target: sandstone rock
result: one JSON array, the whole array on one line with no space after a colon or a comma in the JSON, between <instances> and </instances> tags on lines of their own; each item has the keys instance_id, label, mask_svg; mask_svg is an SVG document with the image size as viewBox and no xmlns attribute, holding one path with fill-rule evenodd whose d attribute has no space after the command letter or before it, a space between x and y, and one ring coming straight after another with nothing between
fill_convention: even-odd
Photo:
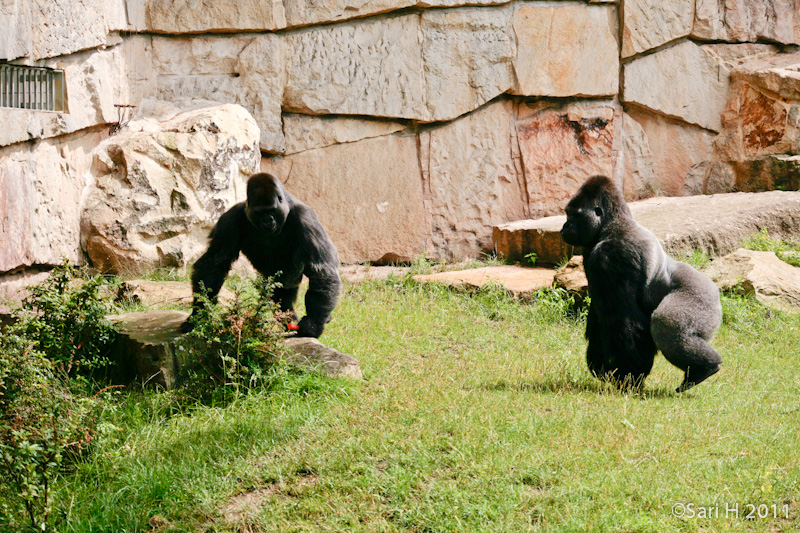
<instances>
[{"instance_id":1,"label":"sandstone rock","mask_svg":"<svg viewBox=\"0 0 800 533\"><path fill-rule=\"evenodd\" d=\"M555 265L579 252L576 248L565 243L561 237L560 230L566 220L566 216L551 216L533 220L522 220L506 223L493 227L493 244L497 254L509 260L516 261L526 261L529 254L536 254L537 264L548 265Z\"/></svg>"},{"instance_id":2,"label":"sandstone rock","mask_svg":"<svg viewBox=\"0 0 800 533\"><path fill-rule=\"evenodd\" d=\"M777 54L746 62L732 71L731 75L734 80L741 80L763 92L773 93L781 98L792 100L800 100L800 52Z\"/></svg>"},{"instance_id":3,"label":"sandstone rock","mask_svg":"<svg viewBox=\"0 0 800 533\"><path fill-rule=\"evenodd\" d=\"M370 15L378 14L414 6L418 0L360 0L356 1L350 0L332 0L324 2L319 2L315 0L284 0L286 24L291 27L339 21L355 18L360 18Z\"/></svg>"},{"instance_id":4,"label":"sandstone rock","mask_svg":"<svg viewBox=\"0 0 800 533\"><path fill-rule=\"evenodd\" d=\"M618 53L616 10L610 6L589 6L574 4L560 5L528 3L519 5L514 15L513 24L518 40L518 52L513 64L518 82L514 93L529 96L609 96L618 94L619 51Z\"/></svg>"},{"instance_id":5,"label":"sandstone rock","mask_svg":"<svg viewBox=\"0 0 800 533\"><path fill-rule=\"evenodd\" d=\"M135 302L143 303L149 308L157 309L166 306L184 305L188 307L192 303L193 297L191 282L169 281L155 281L139 279L123 281L118 297ZM226 304L232 301L235 297L233 292L224 287L219 292L218 299L220 303Z\"/></svg>"},{"instance_id":6,"label":"sandstone rock","mask_svg":"<svg viewBox=\"0 0 800 533\"><path fill-rule=\"evenodd\" d=\"M701 180L699 186L691 180L687 183L687 177L692 173L694 168L712 159L714 152L714 135L708 131L701 128L684 124L656 115L636 109L632 109L624 115L622 133L625 149L624 155L627 168L623 180L623 189L626 194L626 198L635 199L657 195L680 196L688 194L703 194L705 179ZM730 192L730 188L724 191L716 192Z\"/></svg>"},{"instance_id":7,"label":"sandstone rock","mask_svg":"<svg viewBox=\"0 0 800 533\"><path fill-rule=\"evenodd\" d=\"M721 116L726 104L729 82L729 73L733 67L754 56L770 52L772 48L767 45L698 45L688 40L672 47L634 60L624 66L624 83L623 100L710 130L719 131L722 125Z\"/></svg>"},{"instance_id":8,"label":"sandstone rock","mask_svg":"<svg viewBox=\"0 0 800 533\"><path fill-rule=\"evenodd\" d=\"M436 121L451 120L479 107L499 95L512 89L514 82L511 62L515 55L515 40L509 23L512 11L507 7L499 8L474 8L424 12L421 16L422 52L426 92L426 102L430 120Z\"/></svg>"},{"instance_id":9,"label":"sandstone rock","mask_svg":"<svg viewBox=\"0 0 800 533\"><path fill-rule=\"evenodd\" d=\"M577 255L571 258L565 265L555 272L554 282L557 287L562 288L577 295L578 299L583 300L588 294L588 283L583 266L583 256Z\"/></svg>"},{"instance_id":10,"label":"sandstone rock","mask_svg":"<svg viewBox=\"0 0 800 533\"><path fill-rule=\"evenodd\" d=\"M729 255L716 259L705 269L705 273L713 279L722 290L738 290L755 295L756 299L769 307L790 312L800 312L800 268L789 265L778 258L774 252L764 252L739 249Z\"/></svg>"},{"instance_id":11,"label":"sandstone rock","mask_svg":"<svg viewBox=\"0 0 800 533\"><path fill-rule=\"evenodd\" d=\"M196 258L205 249L208 232L221 214L235 203L244 199L246 178L258 169L258 128L250 115L240 106L226 105L182 113L169 120L155 124L156 131L148 131L147 124L137 124L143 131L124 132L107 140L96 149L93 173L96 182L89 192L81 220L81 242L94 266L104 271L135 272L158 267L181 267Z\"/></svg>"},{"instance_id":12,"label":"sandstone rock","mask_svg":"<svg viewBox=\"0 0 800 533\"><path fill-rule=\"evenodd\" d=\"M404 130L407 126L400 122L377 120L369 120L354 118L326 117L313 117L305 115L291 114L284 114L283 119L283 131L286 138L286 145L285 154L289 155L317 148L323 148L334 145L359 141L365 139L384 136Z\"/></svg>"},{"instance_id":13,"label":"sandstone rock","mask_svg":"<svg viewBox=\"0 0 800 533\"><path fill-rule=\"evenodd\" d=\"M800 155L778 155L762 158L751 159L744 161L736 162L732 165L736 176L736 186L738 190L749 192L756 192L776 190L793 191L800 190Z\"/></svg>"},{"instance_id":14,"label":"sandstone rock","mask_svg":"<svg viewBox=\"0 0 800 533\"><path fill-rule=\"evenodd\" d=\"M536 290L552 287L554 278L554 270L542 268L530 268L508 265L500 266L486 267L466 270L442 272L434 274L413 276L413 279L420 282L433 282L442 283L456 287L484 287L488 284L498 284L516 297L525 298L531 297Z\"/></svg>"},{"instance_id":15,"label":"sandstone rock","mask_svg":"<svg viewBox=\"0 0 800 533\"><path fill-rule=\"evenodd\" d=\"M12 323L10 315L19 305L24 299L30 295L29 287L43 282L50 276L49 272L43 272L32 268L22 272L13 274L6 274L0 277L0 327Z\"/></svg>"},{"instance_id":16,"label":"sandstone rock","mask_svg":"<svg viewBox=\"0 0 800 533\"><path fill-rule=\"evenodd\" d=\"M423 201L420 171L415 137L397 134L307 151L282 158L262 159L262 171L271 172L285 183L287 190L314 210L334 243L343 262L396 262L411 261L425 251L429 231Z\"/></svg>"},{"instance_id":17,"label":"sandstone rock","mask_svg":"<svg viewBox=\"0 0 800 533\"><path fill-rule=\"evenodd\" d=\"M423 64L419 40L420 20L415 14L396 17L363 21L358 24L348 24L329 26L286 34L289 45L286 68L289 74L283 102L285 111L313 114L336 114L369 115L379 117L425 119Z\"/></svg>"},{"instance_id":18,"label":"sandstone rock","mask_svg":"<svg viewBox=\"0 0 800 533\"><path fill-rule=\"evenodd\" d=\"M763 40L784 43L800 43L800 8L796 0L697 0L695 20L692 36L700 39L736 42L752 42Z\"/></svg>"},{"instance_id":19,"label":"sandstone rock","mask_svg":"<svg viewBox=\"0 0 800 533\"><path fill-rule=\"evenodd\" d=\"M615 138L615 146L617 154L617 159L614 169L613 180L619 184L626 200L633 201L652 196L656 194L655 185L657 181L656 174L652 167L653 161L653 152L646 133L642 125L629 114L619 109L615 116L617 131Z\"/></svg>"},{"instance_id":20,"label":"sandstone rock","mask_svg":"<svg viewBox=\"0 0 800 533\"><path fill-rule=\"evenodd\" d=\"M146 385L169 389L174 387L179 379L181 366L185 364L185 356L174 342L181 336L180 327L190 315L186 312L175 310L164 310L111 315L107 317L116 327L120 334L116 342L113 352L115 359L112 368L112 381L125 384L137 382Z\"/></svg>"},{"instance_id":21,"label":"sandstone rock","mask_svg":"<svg viewBox=\"0 0 800 533\"><path fill-rule=\"evenodd\" d=\"M0 273L38 265L44 266L60 264L64 257L77 264L84 262L79 243L81 203L86 181L84 170L91 165L90 151L107 136L105 132L78 133L54 139L28 143L0 149L0 251Z\"/></svg>"},{"instance_id":22,"label":"sandstone rock","mask_svg":"<svg viewBox=\"0 0 800 533\"><path fill-rule=\"evenodd\" d=\"M521 108L518 124L518 136L527 189L530 217L534 218L561 212L569 199L589 176L596 174L612 175L615 157L613 149L614 127L614 107L612 103L599 101L564 104L537 103L531 109Z\"/></svg>"},{"instance_id":23,"label":"sandstone rock","mask_svg":"<svg viewBox=\"0 0 800 533\"><path fill-rule=\"evenodd\" d=\"M180 327L190 314L185 311L162 310L113 315L106 317L115 324L120 334L114 352L116 359L114 369L116 381L124 383L138 382L167 389L173 388L179 381L189 356L180 345ZM356 359L323 345L317 339L288 337L284 341L286 360L291 364L323 373L328 376L361 379L361 369Z\"/></svg>"},{"instance_id":24,"label":"sandstone rock","mask_svg":"<svg viewBox=\"0 0 800 533\"><path fill-rule=\"evenodd\" d=\"M622 35L621 56L625 58L656 48L679 38L688 36L691 32L694 16L694 4L680 0L665 1L653 0L625 0L622 21L623 26Z\"/></svg>"},{"instance_id":25,"label":"sandstone rock","mask_svg":"<svg viewBox=\"0 0 800 533\"><path fill-rule=\"evenodd\" d=\"M147 0L146 11L148 30L158 33L169 33L173 34L192 33L274 30L284 28L286 24L286 16L282 2L278 0L214 0L214 2L201 2L199 6L196 0Z\"/></svg>"},{"instance_id":26,"label":"sandstone rock","mask_svg":"<svg viewBox=\"0 0 800 533\"><path fill-rule=\"evenodd\" d=\"M426 196L431 220L433 252L437 258L455 260L478 256L483 251L492 250L491 226L510 220L517 220L526 216L525 186L513 155L517 145L514 124L514 105L510 102L501 102L482 109L446 126L420 134L420 153Z\"/></svg>"},{"instance_id":27,"label":"sandstone rock","mask_svg":"<svg viewBox=\"0 0 800 533\"><path fill-rule=\"evenodd\" d=\"M668 253L677 254L690 253L694 250L703 250L713 255L725 254L737 248L744 238L765 229L775 238L792 239L800 232L800 192L771 191L762 193L734 193L705 196L657 198L628 203L634 219L654 233ZM494 227L495 249L503 256L518 259L530 252L537 252L540 262L547 264L562 261L567 252L572 255L558 233L565 220L566 216L554 216L536 220L525 220Z\"/></svg>"},{"instance_id":28,"label":"sandstone rock","mask_svg":"<svg viewBox=\"0 0 800 533\"><path fill-rule=\"evenodd\" d=\"M288 351L285 357L289 363L320 372L329 377L344 377L359 380L363 378L359 363L356 359L324 345L315 338L289 337L283 342Z\"/></svg>"},{"instance_id":29,"label":"sandstone rock","mask_svg":"<svg viewBox=\"0 0 800 533\"><path fill-rule=\"evenodd\" d=\"M29 55L31 48L31 13L29 0L0 0L0 20L4 20L4 27L0 35L0 59L11 60Z\"/></svg>"}]
</instances>

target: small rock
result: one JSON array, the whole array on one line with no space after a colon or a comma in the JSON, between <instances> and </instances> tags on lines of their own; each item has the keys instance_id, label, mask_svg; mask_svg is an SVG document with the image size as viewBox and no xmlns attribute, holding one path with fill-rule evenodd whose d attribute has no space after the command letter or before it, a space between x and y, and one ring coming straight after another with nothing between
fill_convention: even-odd
<instances>
[{"instance_id":1,"label":"small rock","mask_svg":"<svg viewBox=\"0 0 800 533\"><path fill-rule=\"evenodd\" d=\"M588 293L588 283L583 266L583 256L577 255L571 258L568 263L556 271L554 280L557 287L563 288L568 291L576 293L580 300L583 300Z\"/></svg>"},{"instance_id":2,"label":"small rock","mask_svg":"<svg viewBox=\"0 0 800 533\"><path fill-rule=\"evenodd\" d=\"M800 312L800 268L794 267L779 259L774 252L767 252L739 249L730 254L714 260L705 271L723 291L732 289L755 294L756 299L765 305L780 310L792 312Z\"/></svg>"},{"instance_id":3,"label":"small rock","mask_svg":"<svg viewBox=\"0 0 800 533\"><path fill-rule=\"evenodd\" d=\"M284 345L289 351L287 361L295 365L319 371L328 377L345 377L362 380L362 373L358 361L354 358L322 344L317 339L304 337L289 337L284 341Z\"/></svg>"},{"instance_id":4,"label":"small rock","mask_svg":"<svg viewBox=\"0 0 800 533\"><path fill-rule=\"evenodd\" d=\"M537 290L553 286L554 270L542 268L529 268L507 265L501 266L487 267L458 271L441 272L434 274L413 276L413 279L420 282L440 282L456 287L481 287L490 282L498 283L515 296L522 298L529 297Z\"/></svg>"}]
</instances>

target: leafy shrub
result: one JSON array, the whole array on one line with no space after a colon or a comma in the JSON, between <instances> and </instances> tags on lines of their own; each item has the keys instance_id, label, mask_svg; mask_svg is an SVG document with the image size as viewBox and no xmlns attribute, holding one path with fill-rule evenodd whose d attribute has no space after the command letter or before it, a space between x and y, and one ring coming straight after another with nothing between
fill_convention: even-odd
<instances>
[{"instance_id":1,"label":"leafy shrub","mask_svg":"<svg viewBox=\"0 0 800 533\"><path fill-rule=\"evenodd\" d=\"M0 338L0 525L12 531L18 531L25 525L34 530L43 531L50 529L51 491L54 480L67 458L79 453L93 437L93 399L77 397L70 392L64 375L59 373L54 362L33 347L33 343L16 335L7 333Z\"/></svg>"},{"instance_id":2,"label":"leafy shrub","mask_svg":"<svg viewBox=\"0 0 800 533\"><path fill-rule=\"evenodd\" d=\"M106 278L95 276L81 283L73 283L75 269L65 262L52 271L47 280L30 288L31 295L24 300L20 309L15 312L16 323L10 328L10 332L31 341L35 349L53 361L58 369L68 375L85 375L109 363L108 355L115 336L115 328L105 317L112 312L113 306L108 295L101 294L102 289L109 283Z\"/></svg>"},{"instance_id":3,"label":"leafy shrub","mask_svg":"<svg viewBox=\"0 0 800 533\"><path fill-rule=\"evenodd\" d=\"M205 299L203 308L193 317L194 329L183 337L179 349L183 353L184 389L202 399L216 398L218 394L224 395L232 389L237 390L263 384L269 379L269 370L276 362L281 349L279 341L286 329L285 324L289 319L288 315L279 311L277 305L270 299L276 285L272 280L258 276L255 281L243 280L235 283L232 287L235 297L229 307L212 303Z\"/></svg>"}]
</instances>

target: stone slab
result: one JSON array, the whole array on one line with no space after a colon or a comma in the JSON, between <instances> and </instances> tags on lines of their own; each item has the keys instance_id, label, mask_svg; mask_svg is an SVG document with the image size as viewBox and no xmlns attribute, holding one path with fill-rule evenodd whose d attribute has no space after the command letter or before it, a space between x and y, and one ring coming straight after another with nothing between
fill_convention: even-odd
<instances>
[{"instance_id":1,"label":"stone slab","mask_svg":"<svg viewBox=\"0 0 800 533\"><path fill-rule=\"evenodd\" d=\"M800 232L800 191L771 191L760 193L738 193L685 197L660 197L629 203L634 219L655 234L669 253L688 253L695 249L703 250L714 256L726 254L736 249L743 239L763 229L775 238L794 239ZM563 242L559 232L567 218L563 215L533 220L522 220L494 226L494 246L498 254L513 260L521 260L529 253L536 253L540 264L557 264L575 252Z\"/></svg>"},{"instance_id":2,"label":"stone slab","mask_svg":"<svg viewBox=\"0 0 800 533\"><path fill-rule=\"evenodd\" d=\"M420 282L437 282L460 288L467 287L482 287L488 283L498 283L515 296L522 298L529 297L537 290L553 286L555 273L552 269L540 268L530 268L508 265L496 266L457 271L451 271L432 274L414 276L413 279Z\"/></svg>"}]
</instances>

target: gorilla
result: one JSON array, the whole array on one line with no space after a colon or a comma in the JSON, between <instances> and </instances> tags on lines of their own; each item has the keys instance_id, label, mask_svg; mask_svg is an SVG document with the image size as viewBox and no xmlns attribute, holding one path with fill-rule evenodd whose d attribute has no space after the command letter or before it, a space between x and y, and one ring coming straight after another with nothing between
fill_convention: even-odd
<instances>
[{"instance_id":1,"label":"gorilla","mask_svg":"<svg viewBox=\"0 0 800 533\"><path fill-rule=\"evenodd\" d=\"M567 220L561 230L562 239L568 244L582 247L590 298L586 332L588 342L587 359L589 370L598 378L612 381L619 386L639 388L651 370L656 351L660 350L668 361L684 371L684 379L675 392L684 392L718 372L722 357L708 343L721 323L722 315L719 291L713 282L687 264L673 260L665 253L655 235L634 221L621 193L606 176L593 176L586 181L565 207Z\"/></svg>"},{"instance_id":2,"label":"gorilla","mask_svg":"<svg viewBox=\"0 0 800 533\"><path fill-rule=\"evenodd\" d=\"M284 189L283 184L270 174L260 173L250 177L247 184L247 200L232 207L222 215L210 234L210 241L207 251L193 264L192 287L195 295L203 291L214 302L232 265L242 251L257 271L266 277L278 275L275 279L282 285L274 290L273 299L283 311L292 313L303 274L309 278L309 285L305 298L306 314L297 326L297 336L319 338L336 304L341 287L338 271L339 263L337 251L312 209L296 199ZM182 326L184 332L192 330L192 316ZM202 306L202 302L195 298L192 315Z\"/></svg>"}]
</instances>

